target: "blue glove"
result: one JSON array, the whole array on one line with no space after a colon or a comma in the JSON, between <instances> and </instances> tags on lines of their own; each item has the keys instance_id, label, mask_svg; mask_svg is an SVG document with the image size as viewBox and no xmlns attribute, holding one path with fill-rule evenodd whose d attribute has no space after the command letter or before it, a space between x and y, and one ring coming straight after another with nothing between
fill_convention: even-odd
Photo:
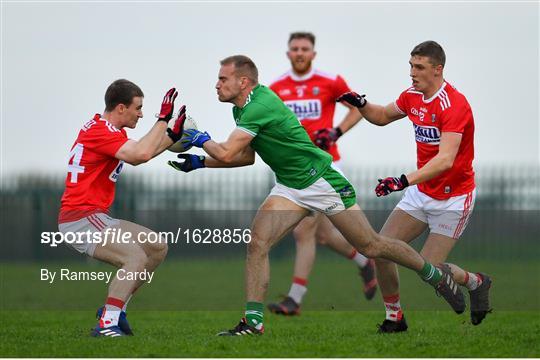
<instances>
[{"instance_id":1,"label":"blue glove","mask_svg":"<svg viewBox=\"0 0 540 360\"><path fill-rule=\"evenodd\" d=\"M196 129L188 129L184 131L181 141L185 148L191 145L197 147L202 148L204 143L212 139L207 132L202 132Z\"/></svg>"},{"instance_id":2,"label":"blue glove","mask_svg":"<svg viewBox=\"0 0 540 360\"><path fill-rule=\"evenodd\" d=\"M186 173L196 169L205 167L205 156L200 155L186 154L179 154L177 158L185 160L182 162L172 161L168 161L168 164L176 170L186 172Z\"/></svg>"}]
</instances>

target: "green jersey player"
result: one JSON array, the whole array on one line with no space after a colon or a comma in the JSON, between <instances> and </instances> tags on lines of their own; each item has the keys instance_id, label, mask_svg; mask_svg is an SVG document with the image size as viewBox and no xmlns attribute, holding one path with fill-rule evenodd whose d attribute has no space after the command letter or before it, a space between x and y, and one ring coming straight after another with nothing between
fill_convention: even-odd
<instances>
[{"instance_id":1,"label":"green jersey player","mask_svg":"<svg viewBox=\"0 0 540 360\"><path fill-rule=\"evenodd\" d=\"M254 164L256 151L275 173L277 183L259 209L252 223L251 240L247 247L246 270L246 305L245 316L235 328L219 333L219 335L247 335L263 333L263 304L269 281L269 249L312 211L318 211L326 215L333 224L358 251L371 258L384 258L414 270L443 296L458 314L465 310L464 297L446 268L439 269L427 262L412 248L404 242L379 235L374 231L356 202L356 195L353 187L345 177L331 165L332 157L314 145L294 115L270 89L258 83L258 71L252 60L242 54L222 59L216 87L219 101L234 103L233 113L237 126L226 141L221 143L213 141L208 133L193 129L184 131L185 145L192 145L203 149L209 156L179 154L180 162L168 162L174 168L185 172L204 167L237 167Z\"/></svg>"}]
</instances>

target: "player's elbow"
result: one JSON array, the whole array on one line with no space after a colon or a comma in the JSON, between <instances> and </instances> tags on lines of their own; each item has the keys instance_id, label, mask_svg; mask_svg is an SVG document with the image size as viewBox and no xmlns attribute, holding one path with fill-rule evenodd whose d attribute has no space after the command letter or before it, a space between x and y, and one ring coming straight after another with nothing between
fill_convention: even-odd
<instances>
[{"instance_id":1,"label":"player's elbow","mask_svg":"<svg viewBox=\"0 0 540 360\"><path fill-rule=\"evenodd\" d=\"M253 165L255 162L255 156L251 156L247 158L245 164L248 165Z\"/></svg>"},{"instance_id":2,"label":"player's elbow","mask_svg":"<svg viewBox=\"0 0 540 360\"><path fill-rule=\"evenodd\" d=\"M452 168L454 163L454 157L447 155L442 155L444 156L440 156L440 167L443 172Z\"/></svg>"},{"instance_id":3,"label":"player's elbow","mask_svg":"<svg viewBox=\"0 0 540 360\"><path fill-rule=\"evenodd\" d=\"M129 159L124 160L131 165L135 166L148 162L151 158L152 160L152 154L148 152L139 152L135 154Z\"/></svg>"},{"instance_id":4,"label":"player's elbow","mask_svg":"<svg viewBox=\"0 0 540 360\"><path fill-rule=\"evenodd\" d=\"M228 165L234 164L236 156L230 152L224 152L221 156L219 160Z\"/></svg>"}]
</instances>

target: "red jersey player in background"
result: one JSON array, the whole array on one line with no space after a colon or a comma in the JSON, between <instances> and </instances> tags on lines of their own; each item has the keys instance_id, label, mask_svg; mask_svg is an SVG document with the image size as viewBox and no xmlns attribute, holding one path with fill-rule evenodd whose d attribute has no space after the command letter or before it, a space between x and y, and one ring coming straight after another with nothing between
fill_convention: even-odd
<instances>
[{"instance_id":1,"label":"red jersey player in background","mask_svg":"<svg viewBox=\"0 0 540 360\"><path fill-rule=\"evenodd\" d=\"M307 32L297 32L290 34L287 55L293 67L269 86L296 115L314 143L333 156L334 165L339 166L340 156L336 142L340 136L349 130L361 120L362 116L354 106L344 104L350 109L339 125L334 128L333 121L337 96L351 90L341 76L326 73L313 68L312 62L316 55L314 50L315 36ZM293 280L288 296L280 303L268 304L269 310L277 314L290 315L299 315L301 301L307 290L307 282L315 260L316 242L327 245L336 252L354 261L358 266L364 282L364 293L367 299L373 299L377 285L373 260L368 259L354 249L323 214L315 214L303 219L293 231L296 242L296 255Z\"/></svg>"},{"instance_id":2,"label":"red jersey player in background","mask_svg":"<svg viewBox=\"0 0 540 360\"><path fill-rule=\"evenodd\" d=\"M134 128L142 117L143 93L137 85L127 80L121 79L113 82L108 88L105 95L106 108L103 115L97 114L83 125L71 150L66 181L66 188L61 200L61 207L59 217L59 232L79 234L81 241L66 244L79 252L112 265L123 270L123 276L115 276L109 285L108 294L105 305L99 309L97 314L99 322L92 332L92 336L105 336L114 337L133 334L126 317L126 306L132 295L165 258L167 251L167 245L165 241L154 243L145 242L145 235L153 231L140 225L128 221L116 219L109 216L109 209L114 199L115 185L125 162L135 166L148 161L165 150L181 137L185 118L185 106L181 107L178 117L169 130L168 123L172 116L177 92L173 87L165 95L158 120L149 132L138 141L128 139L125 128ZM129 234L129 241L121 243L112 241L112 231L121 234Z\"/></svg>"},{"instance_id":3,"label":"red jersey player in background","mask_svg":"<svg viewBox=\"0 0 540 360\"><path fill-rule=\"evenodd\" d=\"M429 227L429 234L420 254L428 261L450 269L457 284L464 286L469 290L471 318L473 325L479 325L490 310L489 301L490 277L482 273L471 273L451 264L444 263L466 226L473 209L476 193L472 163L474 156L474 122L471 108L465 97L444 79L443 72L446 58L443 48L435 41L426 41L416 46L411 53L410 63L412 86L403 92L396 101L384 107L366 102L365 96L352 92L342 95L338 100L358 107L364 117L371 123L382 126L407 116L412 121L417 145L417 170L405 175L380 179L375 191L378 196L386 196L392 192L407 189L402 198L383 226L381 234L411 242ZM376 259L377 274L386 309L386 319L379 327L380 332L387 333L407 331L407 324L400 305L398 271L394 263L381 259Z\"/></svg>"}]
</instances>

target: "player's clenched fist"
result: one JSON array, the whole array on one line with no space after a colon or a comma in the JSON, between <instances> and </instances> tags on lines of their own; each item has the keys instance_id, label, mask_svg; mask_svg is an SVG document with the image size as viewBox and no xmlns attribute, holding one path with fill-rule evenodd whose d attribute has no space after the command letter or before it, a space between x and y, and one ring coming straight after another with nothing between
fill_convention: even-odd
<instances>
[{"instance_id":1,"label":"player's clenched fist","mask_svg":"<svg viewBox=\"0 0 540 360\"><path fill-rule=\"evenodd\" d=\"M379 183L375 188L375 192L378 197L387 195L391 193L391 192L400 191L404 189L409 186L408 180L405 174L402 174L399 178L395 177L389 177L382 179L378 179Z\"/></svg>"},{"instance_id":2,"label":"player's clenched fist","mask_svg":"<svg viewBox=\"0 0 540 360\"><path fill-rule=\"evenodd\" d=\"M159 116L158 117L158 121L164 121L168 122L172 117L174 109L174 101L177 97L178 93L175 88L170 88L172 89L168 90L163 99Z\"/></svg>"},{"instance_id":3,"label":"player's clenched fist","mask_svg":"<svg viewBox=\"0 0 540 360\"><path fill-rule=\"evenodd\" d=\"M320 148L326 151L334 144L343 133L339 127L334 128L329 128L321 129L317 130L314 134L315 138L314 139L314 143Z\"/></svg>"},{"instance_id":4,"label":"player's clenched fist","mask_svg":"<svg viewBox=\"0 0 540 360\"><path fill-rule=\"evenodd\" d=\"M353 106L360 108L364 107L367 103L367 101L365 98L366 95L360 95L357 93L352 91L343 94L336 99L337 102L346 102Z\"/></svg>"}]
</instances>

